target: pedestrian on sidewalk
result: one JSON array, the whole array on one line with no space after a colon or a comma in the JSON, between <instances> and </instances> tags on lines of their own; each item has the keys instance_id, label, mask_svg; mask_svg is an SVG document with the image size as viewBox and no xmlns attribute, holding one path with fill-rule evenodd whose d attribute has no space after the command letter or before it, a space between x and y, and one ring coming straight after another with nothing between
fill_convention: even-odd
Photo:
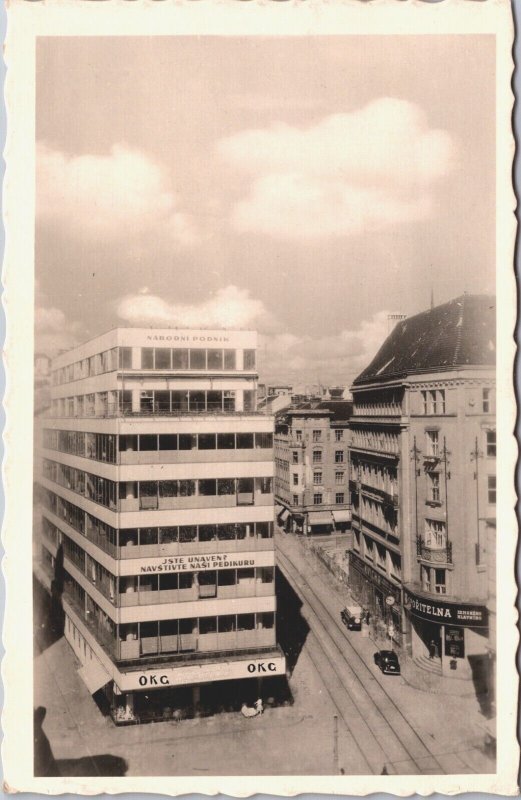
<instances>
[{"instance_id":1,"label":"pedestrian on sidewalk","mask_svg":"<svg viewBox=\"0 0 521 800\"><path fill-rule=\"evenodd\" d=\"M429 659L431 660L435 657L437 650L436 644L434 640L431 640L431 641L429 645Z\"/></svg>"}]
</instances>

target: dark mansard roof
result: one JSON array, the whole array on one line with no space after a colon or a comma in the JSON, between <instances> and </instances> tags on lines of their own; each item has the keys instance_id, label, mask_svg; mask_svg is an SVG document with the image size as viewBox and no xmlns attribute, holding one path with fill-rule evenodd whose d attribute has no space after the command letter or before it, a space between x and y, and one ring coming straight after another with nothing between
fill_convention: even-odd
<instances>
[{"instance_id":1,"label":"dark mansard roof","mask_svg":"<svg viewBox=\"0 0 521 800\"><path fill-rule=\"evenodd\" d=\"M496 359L496 298L488 295L463 295L444 304L401 321L389 335L371 363L354 381L354 386L371 382L378 382L429 371L451 369L467 366L494 366Z\"/></svg>"}]
</instances>

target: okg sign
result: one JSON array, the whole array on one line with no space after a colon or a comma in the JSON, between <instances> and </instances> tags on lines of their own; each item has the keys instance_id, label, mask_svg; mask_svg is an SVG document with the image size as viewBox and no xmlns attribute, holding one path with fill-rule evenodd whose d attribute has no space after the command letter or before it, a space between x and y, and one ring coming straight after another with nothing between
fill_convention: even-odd
<instances>
[{"instance_id":1,"label":"okg sign","mask_svg":"<svg viewBox=\"0 0 521 800\"><path fill-rule=\"evenodd\" d=\"M251 675L266 675L275 673L278 671L276 662L272 661L257 661L246 664L246 672ZM143 674L139 676L138 681L140 687L158 687L171 685L170 679L168 674ZM217 679L225 677L239 677L239 675L216 675L212 677ZM205 675L203 679L208 680L213 676Z\"/></svg>"}]
</instances>

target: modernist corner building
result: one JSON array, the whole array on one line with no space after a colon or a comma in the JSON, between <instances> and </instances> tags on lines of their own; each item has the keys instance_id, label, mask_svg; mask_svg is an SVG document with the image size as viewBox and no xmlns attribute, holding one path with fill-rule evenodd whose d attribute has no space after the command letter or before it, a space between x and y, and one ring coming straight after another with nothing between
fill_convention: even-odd
<instances>
[{"instance_id":1,"label":"modernist corner building","mask_svg":"<svg viewBox=\"0 0 521 800\"><path fill-rule=\"evenodd\" d=\"M362 602L386 625L386 631L414 667L438 674L445 685L459 683L458 678L484 685L494 670L495 626L496 432L495 421L495 297L465 295L398 323L368 367L356 379L352 387L354 408L351 420L350 479L354 548L350 556L350 582Z\"/></svg>"},{"instance_id":2,"label":"modernist corner building","mask_svg":"<svg viewBox=\"0 0 521 800\"><path fill-rule=\"evenodd\" d=\"M224 698L241 696L246 701L270 694L278 676L285 675L285 659L276 643L273 523L273 418L256 412L256 336L255 332L120 328L109 332L57 357L52 363L52 403L50 415L43 423L42 523L40 537L43 574L59 588L65 614L65 635L82 665L80 673L93 694L103 687L116 722L129 722L165 711L203 704L210 689Z\"/></svg>"}]
</instances>

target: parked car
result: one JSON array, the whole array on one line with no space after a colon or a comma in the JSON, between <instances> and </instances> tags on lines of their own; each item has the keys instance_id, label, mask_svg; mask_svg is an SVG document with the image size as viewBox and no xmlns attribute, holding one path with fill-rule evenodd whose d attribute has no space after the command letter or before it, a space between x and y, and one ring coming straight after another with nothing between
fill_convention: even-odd
<instances>
[{"instance_id":1,"label":"parked car","mask_svg":"<svg viewBox=\"0 0 521 800\"><path fill-rule=\"evenodd\" d=\"M361 631L361 621L362 609L358 606L346 606L341 612L341 618L343 622L349 630Z\"/></svg>"},{"instance_id":2,"label":"parked car","mask_svg":"<svg viewBox=\"0 0 521 800\"><path fill-rule=\"evenodd\" d=\"M397 654L391 650L379 650L374 655L374 662L384 674L400 674L400 666Z\"/></svg>"}]
</instances>

